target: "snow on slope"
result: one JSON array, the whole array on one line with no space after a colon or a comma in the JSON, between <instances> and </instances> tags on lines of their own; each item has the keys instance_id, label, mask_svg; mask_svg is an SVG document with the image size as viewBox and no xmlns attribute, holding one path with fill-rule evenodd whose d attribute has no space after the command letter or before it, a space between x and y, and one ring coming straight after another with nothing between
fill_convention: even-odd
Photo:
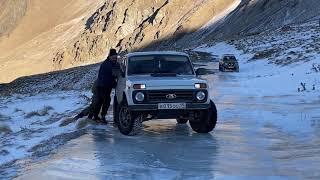
<instances>
[{"instance_id":1,"label":"snow on slope","mask_svg":"<svg viewBox=\"0 0 320 180\"><path fill-rule=\"evenodd\" d=\"M257 35L215 44L202 46L195 49L197 51L209 52L215 55L232 54L236 55L240 63L240 73L236 76L241 82L241 89L235 90L242 93L253 94L257 96L288 95L303 95L308 94L312 97L318 97L320 88L320 38L320 29L317 21L312 21L304 24L286 27L278 30ZM305 83L306 89L304 92L301 83Z\"/></svg>"},{"instance_id":2,"label":"snow on slope","mask_svg":"<svg viewBox=\"0 0 320 180\"><path fill-rule=\"evenodd\" d=\"M317 22L312 21L304 24L288 27L275 31L228 41L211 44L206 44L195 49L195 51L207 52L216 55L220 56L224 54L234 54L239 61L240 69L239 73L216 72L216 76L206 76L209 82L210 89L214 102L225 104L234 104L235 99L240 102L250 102L252 107L248 107L248 112L237 112L240 114L256 119L257 128L262 127L269 123L280 127L283 131L295 134L303 134L307 136L314 134L318 134L320 112L316 108L320 103L320 55L319 50L320 44L319 40L320 28L318 28ZM218 69L218 62L211 62L207 65L209 69ZM222 119L228 119L229 116L224 111ZM305 91L300 83L305 83L306 90ZM233 106L237 109L237 104Z\"/></svg>"},{"instance_id":3,"label":"snow on slope","mask_svg":"<svg viewBox=\"0 0 320 180\"><path fill-rule=\"evenodd\" d=\"M0 138L1 136L0 145L1 143L0 152L0 166L6 163L32 155L32 148L54 137L65 133L69 133L77 130L74 123L66 126L60 127L60 125L65 118L69 116L74 115L76 111L84 106L88 101L88 97L89 93L85 92L78 92L74 91L64 92L60 92L54 93L42 93L34 96L20 95L14 95L9 98L0 98L1 103L0 106Z\"/></svg>"},{"instance_id":4,"label":"snow on slope","mask_svg":"<svg viewBox=\"0 0 320 180\"><path fill-rule=\"evenodd\" d=\"M248 62L253 56L252 54L243 54L243 52L238 50L232 45L223 42L211 47L201 47L194 50L200 51L207 52L220 56L224 54L229 54L231 53L236 55L239 61L240 65L240 73L236 76L241 82L241 88L233 91L238 92L259 96L287 95L295 95L300 94L311 93L318 94L320 89L320 74L313 70L313 65L316 64L318 65L320 61L320 55L316 56L308 62L299 62L285 66L278 66L273 64L269 64L267 60L263 60ZM301 82L306 83L307 91L302 92L298 92L298 88L302 89ZM314 85L316 90L312 90Z\"/></svg>"},{"instance_id":5,"label":"snow on slope","mask_svg":"<svg viewBox=\"0 0 320 180\"><path fill-rule=\"evenodd\" d=\"M320 105L320 67L317 73L313 68L314 64L320 65L320 54L311 57L307 62L301 61L283 66L270 63L265 59L254 61L249 61L255 54L246 53L238 49L233 45L226 42L221 42L214 45L205 45L194 50L198 51L205 52L220 56L224 54L235 54L239 61L240 69L240 73L216 72L216 76L209 75L204 77L208 80L212 98L217 104L218 110L220 113L219 120L225 120L229 118L234 118L234 113L240 113L237 115L251 117L258 128L262 128L267 124L273 124L280 128L286 133L299 134L299 138L310 136L314 134L318 134L318 129L320 121L320 113L316 107ZM210 69L218 69L218 62L210 62L206 67ZM228 113L229 109L220 109L218 108L226 104L232 105L235 109L231 109L231 114ZM306 83L306 90L299 92L298 89L302 90L301 82ZM248 106L248 111L237 110L243 105Z\"/></svg>"}]
</instances>

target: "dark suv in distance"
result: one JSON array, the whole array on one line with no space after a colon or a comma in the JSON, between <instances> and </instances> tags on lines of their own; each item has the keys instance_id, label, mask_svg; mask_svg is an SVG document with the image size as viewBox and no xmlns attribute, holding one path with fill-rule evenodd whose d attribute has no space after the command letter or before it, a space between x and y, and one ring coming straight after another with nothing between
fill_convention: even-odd
<instances>
[{"instance_id":1,"label":"dark suv in distance","mask_svg":"<svg viewBox=\"0 0 320 180\"><path fill-rule=\"evenodd\" d=\"M231 54L225 54L225 56L224 54L219 62L219 71L226 72L226 71L233 72L239 72L239 64L235 56Z\"/></svg>"}]
</instances>

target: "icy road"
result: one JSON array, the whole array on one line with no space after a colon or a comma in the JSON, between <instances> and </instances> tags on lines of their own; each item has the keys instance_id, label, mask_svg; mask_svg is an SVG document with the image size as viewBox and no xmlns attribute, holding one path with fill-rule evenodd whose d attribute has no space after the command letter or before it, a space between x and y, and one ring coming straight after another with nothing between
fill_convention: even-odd
<instances>
[{"instance_id":1,"label":"icy road","mask_svg":"<svg viewBox=\"0 0 320 180\"><path fill-rule=\"evenodd\" d=\"M15 173L16 179L164 179L232 179L236 178L245 179L249 177L255 179L287 179L320 178L320 115L318 111L320 101L305 102L302 96L267 96L263 97L251 96L238 92L241 88L237 78L238 74L228 73L219 73L207 77L213 82L212 86L213 98L217 104L219 115L219 123L214 132L205 135L194 133L188 125L177 125L174 120L158 121L152 121L145 123L144 133L135 137L127 137L120 134L111 124L107 126L92 126L86 129L84 134L55 149L51 153L32 160L26 160L17 164L15 168L8 168Z\"/></svg>"},{"instance_id":2,"label":"icy road","mask_svg":"<svg viewBox=\"0 0 320 180\"><path fill-rule=\"evenodd\" d=\"M59 126L64 113L73 114L83 108L84 103L79 101L83 95L72 92L57 95L53 94L44 96L40 95L33 97L21 97L4 101L2 105L7 109L2 112L4 117L9 116L13 111L16 115L12 119L13 123L8 123L12 129L13 135L4 136L0 153L1 161L0 178L33 179L250 179L320 179L320 102L319 91L320 87L319 74L312 71L313 63L319 59L298 65L279 67L259 61L248 63L244 61L247 55L235 54L241 58L240 67L240 73L222 73L217 71L217 62L205 63L207 68L216 73L204 76L210 83L210 91L218 109L218 123L216 129L210 134L195 134L188 125L177 125L175 120L158 120L146 122L143 134L133 137L122 136L113 126L111 121L108 126L91 124L87 125L71 124L64 127ZM32 117L27 121L17 122L22 113L30 111L31 106L35 109L39 109L45 105L49 105L43 116ZM307 83L307 90L302 92L296 91L302 79ZM222 49L227 49L223 43L213 48L223 54ZM315 91L309 84L315 81ZM197 49L214 53L211 49ZM21 122L30 122L30 124L24 124L22 129ZM40 105L34 102L46 103ZM49 120L43 121L46 116ZM237 52L232 49L228 51Z\"/></svg>"}]
</instances>

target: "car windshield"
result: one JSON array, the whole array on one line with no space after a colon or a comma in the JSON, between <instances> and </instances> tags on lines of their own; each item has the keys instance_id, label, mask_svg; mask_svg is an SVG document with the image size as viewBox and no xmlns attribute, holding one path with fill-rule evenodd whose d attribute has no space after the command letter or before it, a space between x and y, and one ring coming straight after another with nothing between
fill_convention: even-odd
<instances>
[{"instance_id":1,"label":"car windshield","mask_svg":"<svg viewBox=\"0 0 320 180\"><path fill-rule=\"evenodd\" d=\"M236 61L236 58L233 56L224 56L223 60L226 61Z\"/></svg>"},{"instance_id":2,"label":"car windshield","mask_svg":"<svg viewBox=\"0 0 320 180\"><path fill-rule=\"evenodd\" d=\"M146 55L142 56L138 56L130 57L128 63L128 75L135 75L152 74L165 75L163 74L182 75L192 75L194 74L191 63L190 62L187 56L173 55Z\"/></svg>"}]
</instances>

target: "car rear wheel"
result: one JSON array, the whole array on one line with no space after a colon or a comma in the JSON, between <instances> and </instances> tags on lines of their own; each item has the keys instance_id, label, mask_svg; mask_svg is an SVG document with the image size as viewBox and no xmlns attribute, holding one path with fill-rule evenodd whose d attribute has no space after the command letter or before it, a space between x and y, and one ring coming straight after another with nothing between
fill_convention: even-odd
<instances>
[{"instance_id":1,"label":"car rear wheel","mask_svg":"<svg viewBox=\"0 0 320 180\"><path fill-rule=\"evenodd\" d=\"M225 70L224 66L221 66L221 72L224 72Z\"/></svg>"},{"instance_id":2,"label":"car rear wheel","mask_svg":"<svg viewBox=\"0 0 320 180\"><path fill-rule=\"evenodd\" d=\"M237 66L235 71L238 72L239 72L239 66Z\"/></svg>"},{"instance_id":3,"label":"car rear wheel","mask_svg":"<svg viewBox=\"0 0 320 180\"><path fill-rule=\"evenodd\" d=\"M141 131L143 126L142 125L142 116L139 116L134 113L135 112L130 111L126 102L121 102L118 109L119 116L118 117L118 127L121 133L125 135L132 136L139 134Z\"/></svg>"},{"instance_id":4,"label":"car rear wheel","mask_svg":"<svg viewBox=\"0 0 320 180\"><path fill-rule=\"evenodd\" d=\"M190 121L190 125L192 129L196 132L201 133L208 133L212 131L215 127L217 122L217 110L215 105L214 102L210 101L210 108L207 110L203 110L200 112L200 116L196 119L192 121Z\"/></svg>"}]
</instances>

